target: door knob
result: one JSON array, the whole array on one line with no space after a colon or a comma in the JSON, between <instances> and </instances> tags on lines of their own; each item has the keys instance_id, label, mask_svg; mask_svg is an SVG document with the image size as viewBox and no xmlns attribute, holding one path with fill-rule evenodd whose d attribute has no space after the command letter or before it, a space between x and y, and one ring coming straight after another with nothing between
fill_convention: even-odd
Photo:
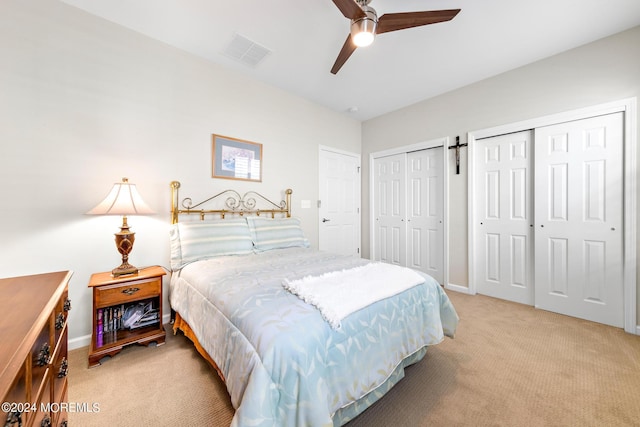
<instances>
[{"instance_id":1,"label":"door knob","mask_svg":"<svg viewBox=\"0 0 640 427\"><path fill-rule=\"evenodd\" d=\"M322 220L323 223L328 222L331 220L324 218Z\"/></svg>"}]
</instances>

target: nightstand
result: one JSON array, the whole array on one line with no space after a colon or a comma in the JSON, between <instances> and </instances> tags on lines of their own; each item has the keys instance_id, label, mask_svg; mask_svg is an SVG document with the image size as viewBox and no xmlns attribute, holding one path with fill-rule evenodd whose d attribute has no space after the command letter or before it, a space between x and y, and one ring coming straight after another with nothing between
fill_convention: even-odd
<instances>
[{"instance_id":1,"label":"nightstand","mask_svg":"<svg viewBox=\"0 0 640 427\"><path fill-rule=\"evenodd\" d=\"M156 342L158 346L164 343L166 334L162 322L162 280L166 272L162 267L156 266L142 269L137 274L117 277L113 277L111 272L96 273L91 276L88 286L93 289L93 322L92 337L88 359L90 368L99 365L102 358L106 356L113 356L120 352L125 345L136 344L147 345L152 342Z\"/></svg>"}]
</instances>

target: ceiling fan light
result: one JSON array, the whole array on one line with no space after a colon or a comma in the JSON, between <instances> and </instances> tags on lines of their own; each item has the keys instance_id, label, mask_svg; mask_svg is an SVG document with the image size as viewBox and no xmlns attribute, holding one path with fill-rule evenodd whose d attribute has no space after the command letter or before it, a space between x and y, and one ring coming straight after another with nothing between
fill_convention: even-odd
<instances>
[{"instance_id":1,"label":"ceiling fan light","mask_svg":"<svg viewBox=\"0 0 640 427\"><path fill-rule=\"evenodd\" d=\"M374 40L375 36L373 32L367 31L362 31L356 32L352 31L352 38L353 42L356 46L361 47L369 46Z\"/></svg>"}]
</instances>

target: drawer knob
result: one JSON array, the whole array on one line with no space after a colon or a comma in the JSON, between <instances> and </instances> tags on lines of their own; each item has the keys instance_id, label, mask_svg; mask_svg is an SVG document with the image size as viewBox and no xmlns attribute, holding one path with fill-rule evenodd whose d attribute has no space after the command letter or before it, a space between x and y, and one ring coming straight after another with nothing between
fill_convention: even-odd
<instances>
[{"instance_id":1,"label":"drawer knob","mask_svg":"<svg viewBox=\"0 0 640 427\"><path fill-rule=\"evenodd\" d=\"M48 364L49 362L50 351L50 347L48 343L45 343L40 350L38 355L36 361L37 366L44 366Z\"/></svg>"},{"instance_id":2,"label":"drawer knob","mask_svg":"<svg viewBox=\"0 0 640 427\"><path fill-rule=\"evenodd\" d=\"M65 317L63 313L59 313L57 317L56 318L55 325L55 329L58 330L62 329L64 325L65 319Z\"/></svg>"},{"instance_id":3,"label":"drawer knob","mask_svg":"<svg viewBox=\"0 0 640 427\"><path fill-rule=\"evenodd\" d=\"M66 298L65 303L64 301L64 306L63 308L65 312L67 312L71 310L71 302L69 298Z\"/></svg>"},{"instance_id":4,"label":"drawer knob","mask_svg":"<svg viewBox=\"0 0 640 427\"><path fill-rule=\"evenodd\" d=\"M67 357L63 357L57 376L59 378L63 378L67 376L68 372L68 362L66 358Z\"/></svg>"},{"instance_id":5,"label":"drawer knob","mask_svg":"<svg viewBox=\"0 0 640 427\"><path fill-rule=\"evenodd\" d=\"M9 412L8 411L6 420L5 427L10 427L14 425L14 424L18 424L18 426L22 426L23 425L22 420L22 412L20 411L11 411L13 412Z\"/></svg>"},{"instance_id":6,"label":"drawer knob","mask_svg":"<svg viewBox=\"0 0 640 427\"><path fill-rule=\"evenodd\" d=\"M126 294L130 296L134 294L140 290L140 289L136 287L133 287L126 289L121 292L124 294Z\"/></svg>"}]
</instances>

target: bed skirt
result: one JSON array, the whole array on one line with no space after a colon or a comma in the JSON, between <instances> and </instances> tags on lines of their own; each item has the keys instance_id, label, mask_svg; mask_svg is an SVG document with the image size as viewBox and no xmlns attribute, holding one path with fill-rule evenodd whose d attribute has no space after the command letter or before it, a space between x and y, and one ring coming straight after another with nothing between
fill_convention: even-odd
<instances>
[{"instance_id":1,"label":"bed skirt","mask_svg":"<svg viewBox=\"0 0 640 427\"><path fill-rule=\"evenodd\" d=\"M217 365L201 345L198 340L188 323L184 321L177 311L175 314L175 319L173 324L173 328L174 336L179 329L184 335L186 337L192 341L196 349L201 356L208 362L212 365L223 382L226 382L225 378L222 372Z\"/></svg>"}]
</instances>

